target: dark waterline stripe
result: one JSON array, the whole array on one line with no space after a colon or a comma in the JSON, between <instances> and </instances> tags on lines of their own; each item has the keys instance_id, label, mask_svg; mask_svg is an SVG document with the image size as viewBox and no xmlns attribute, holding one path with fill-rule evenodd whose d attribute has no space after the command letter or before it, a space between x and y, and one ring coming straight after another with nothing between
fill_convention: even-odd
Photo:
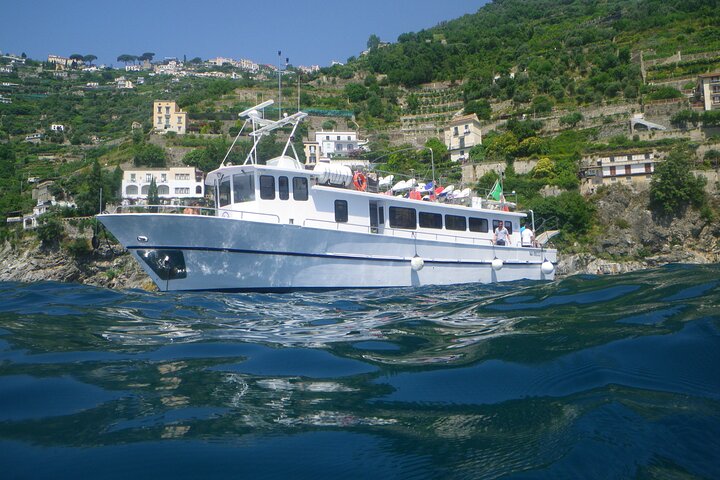
<instances>
[{"instance_id":1,"label":"dark waterline stripe","mask_svg":"<svg viewBox=\"0 0 720 480\"><path fill-rule=\"evenodd\" d=\"M367 256L339 255L295 252L283 252L239 249L208 247L192 247L170 246L154 247L133 245L126 247L129 250L167 250L198 251L249 254L264 255L294 256L301 257L327 258L349 260L366 260L382 262L407 262L409 259L401 258L378 258ZM430 263L435 264L468 265L490 265L493 260L485 261L461 261L439 260L423 260L426 264ZM544 262L516 262L503 260L504 265L517 265L521 266L532 265L540 265Z\"/></svg>"}]
</instances>

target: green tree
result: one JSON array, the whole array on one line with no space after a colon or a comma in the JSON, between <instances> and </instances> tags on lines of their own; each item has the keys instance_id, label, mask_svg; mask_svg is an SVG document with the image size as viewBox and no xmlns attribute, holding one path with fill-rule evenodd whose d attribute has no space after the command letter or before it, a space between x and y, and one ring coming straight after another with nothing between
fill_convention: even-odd
<instances>
[{"instance_id":1,"label":"green tree","mask_svg":"<svg viewBox=\"0 0 720 480\"><path fill-rule=\"evenodd\" d=\"M675 113L670 119L671 124L679 128L687 128L688 124L691 123L696 127L700 119L699 113L692 110L682 110Z\"/></svg>"},{"instance_id":2,"label":"green tree","mask_svg":"<svg viewBox=\"0 0 720 480\"><path fill-rule=\"evenodd\" d=\"M687 148L675 148L665 160L656 164L655 170L650 186L650 193L651 203L654 208L665 214L673 216L680 214L689 206L700 208L706 204L705 179L701 177L697 177L691 173L690 152Z\"/></svg>"},{"instance_id":3,"label":"green tree","mask_svg":"<svg viewBox=\"0 0 720 480\"><path fill-rule=\"evenodd\" d=\"M560 117L560 125L567 125L574 128L576 125L584 119L583 114L578 111L576 111Z\"/></svg>"},{"instance_id":4,"label":"green tree","mask_svg":"<svg viewBox=\"0 0 720 480\"><path fill-rule=\"evenodd\" d=\"M407 97L407 108L408 112L412 113L416 113L417 112L420 105L420 102L417 96L413 93Z\"/></svg>"},{"instance_id":5,"label":"green tree","mask_svg":"<svg viewBox=\"0 0 720 480\"><path fill-rule=\"evenodd\" d=\"M151 179L151 182L149 186L148 191L147 201L148 205L159 205L160 202L158 188L157 186L154 175Z\"/></svg>"},{"instance_id":6,"label":"green tree","mask_svg":"<svg viewBox=\"0 0 720 480\"><path fill-rule=\"evenodd\" d=\"M551 179L555 174L553 161L547 157L543 157L538 161L537 165L533 168L532 173L533 178Z\"/></svg>"},{"instance_id":7,"label":"green tree","mask_svg":"<svg viewBox=\"0 0 720 480\"><path fill-rule=\"evenodd\" d=\"M345 93L351 103L357 103L362 101L366 99L368 95L367 89L364 85L356 83L350 83L345 86Z\"/></svg>"},{"instance_id":8,"label":"green tree","mask_svg":"<svg viewBox=\"0 0 720 480\"><path fill-rule=\"evenodd\" d=\"M89 54L82 57L83 61L88 64L91 65L98 57L92 54Z\"/></svg>"},{"instance_id":9,"label":"green tree","mask_svg":"<svg viewBox=\"0 0 720 480\"><path fill-rule=\"evenodd\" d=\"M540 95L533 98L532 104L532 108L534 112L539 114L542 113L546 114L551 112L553 107L553 103L551 99L544 95Z\"/></svg>"},{"instance_id":10,"label":"green tree","mask_svg":"<svg viewBox=\"0 0 720 480\"><path fill-rule=\"evenodd\" d=\"M369 38L366 45L369 50L377 49L381 42L380 38L375 34L371 34Z\"/></svg>"},{"instance_id":11,"label":"green tree","mask_svg":"<svg viewBox=\"0 0 720 480\"><path fill-rule=\"evenodd\" d=\"M492 114L492 110L489 102L485 99L481 99L477 100L472 100L466 103L464 107L465 114L476 114L480 119L489 120Z\"/></svg>"},{"instance_id":12,"label":"green tree","mask_svg":"<svg viewBox=\"0 0 720 480\"><path fill-rule=\"evenodd\" d=\"M586 233L593 224L595 211L593 206L581 195L576 191L564 192L557 196L544 198L538 197L530 203L529 207L535 212L536 218L547 218L556 217L564 232L571 232L581 234Z\"/></svg>"},{"instance_id":13,"label":"green tree","mask_svg":"<svg viewBox=\"0 0 720 480\"><path fill-rule=\"evenodd\" d=\"M131 62L137 61L137 57L133 55L127 54L122 54L117 57L117 61L120 62L124 63L126 65Z\"/></svg>"},{"instance_id":14,"label":"green tree","mask_svg":"<svg viewBox=\"0 0 720 480\"><path fill-rule=\"evenodd\" d=\"M142 143L134 147L134 153L133 162L136 167L142 166L151 167L166 167L166 152L160 147L152 144Z\"/></svg>"},{"instance_id":15,"label":"green tree","mask_svg":"<svg viewBox=\"0 0 720 480\"><path fill-rule=\"evenodd\" d=\"M384 111L382 102L380 98L377 94L373 93L369 96L367 103L368 107L368 112L371 116L375 117L379 117L383 116Z\"/></svg>"},{"instance_id":16,"label":"green tree","mask_svg":"<svg viewBox=\"0 0 720 480\"><path fill-rule=\"evenodd\" d=\"M40 216L38 220L39 224L35 232L43 247L48 248L54 247L58 245L64 234L64 228L56 213L47 213Z\"/></svg>"},{"instance_id":17,"label":"green tree","mask_svg":"<svg viewBox=\"0 0 720 480\"><path fill-rule=\"evenodd\" d=\"M469 154L469 159L474 162L480 162L484 160L486 155L485 146L481 144L477 144L470 149Z\"/></svg>"}]
</instances>

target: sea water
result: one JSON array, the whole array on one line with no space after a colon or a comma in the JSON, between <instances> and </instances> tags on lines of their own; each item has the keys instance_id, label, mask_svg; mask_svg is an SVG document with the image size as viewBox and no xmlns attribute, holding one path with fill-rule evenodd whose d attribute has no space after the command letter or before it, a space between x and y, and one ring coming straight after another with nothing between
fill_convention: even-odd
<instances>
[{"instance_id":1,"label":"sea water","mask_svg":"<svg viewBox=\"0 0 720 480\"><path fill-rule=\"evenodd\" d=\"M0 478L174 478L420 478L720 478L720 266L674 266L618 276L575 276L551 283L517 282L504 284L280 294L154 293L110 290L57 283L0 283Z\"/></svg>"}]
</instances>

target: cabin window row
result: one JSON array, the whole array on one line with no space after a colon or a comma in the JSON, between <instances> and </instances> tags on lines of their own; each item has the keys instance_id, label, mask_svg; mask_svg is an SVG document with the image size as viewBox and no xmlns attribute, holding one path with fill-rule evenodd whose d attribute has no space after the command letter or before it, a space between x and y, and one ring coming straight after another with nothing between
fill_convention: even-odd
<instances>
[{"instance_id":1,"label":"cabin window row","mask_svg":"<svg viewBox=\"0 0 720 480\"><path fill-rule=\"evenodd\" d=\"M485 233L489 232L489 222L487 218L470 217L448 214L444 215L444 223L442 214L421 211L418 215L415 209L402 207L389 207L389 215L390 225L392 228L415 229L419 226L421 228L442 229L444 224L446 230L457 231L467 231ZM510 234L512 233L512 222L505 220L505 226ZM493 231L503 221L499 220L492 220L492 227Z\"/></svg>"},{"instance_id":2,"label":"cabin window row","mask_svg":"<svg viewBox=\"0 0 720 480\"><path fill-rule=\"evenodd\" d=\"M255 200L255 192L254 175L250 174L234 174L232 180L232 189L229 177L222 180L218 189L219 203L220 207L228 205L234 200L234 203L241 203ZM288 200L290 197L290 183L289 178L285 176L281 176L277 178L277 189L276 186L275 177L270 175L260 175L259 180L260 194L260 198L264 200L275 200L277 191L277 197L281 200ZM303 177L292 177L293 192L293 200L304 201L308 200L309 191L307 178Z\"/></svg>"},{"instance_id":3,"label":"cabin window row","mask_svg":"<svg viewBox=\"0 0 720 480\"><path fill-rule=\"evenodd\" d=\"M276 197L276 177L269 175L260 175L259 179L260 187L260 198L264 200L274 200ZM292 177L293 192L293 200L304 201L308 200L308 180L304 177ZM288 200L290 196L289 185L289 178L286 176L277 177L277 197L281 200Z\"/></svg>"}]
</instances>

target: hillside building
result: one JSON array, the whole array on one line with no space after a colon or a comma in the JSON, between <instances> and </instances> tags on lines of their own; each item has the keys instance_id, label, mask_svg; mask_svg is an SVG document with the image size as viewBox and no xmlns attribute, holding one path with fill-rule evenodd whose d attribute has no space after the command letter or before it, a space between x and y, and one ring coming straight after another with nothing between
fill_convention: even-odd
<instances>
[{"instance_id":1,"label":"hillside building","mask_svg":"<svg viewBox=\"0 0 720 480\"><path fill-rule=\"evenodd\" d=\"M336 157L347 157L361 149L366 142L359 140L357 132L351 131L319 131L315 133L315 142L307 142L306 151L306 158L309 159L309 147L317 146L318 150L316 160L325 159Z\"/></svg>"},{"instance_id":2,"label":"hillside building","mask_svg":"<svg viewBox=\"0 0 720 480\"><path fill-rule=\"evenodd\" d=\"M455 162L469 160L469 150L476 145L482 144L482 139L481 126L478 117L474 114L454 118L448 125L444 131L445 144L449 150L451 160Z\"/></svg>"},{"instance_id":3,"label":"hillside building","mask_svg":"<svg viewBox=\"0 0 720 480\"><path fill-rule=\"evenodd\" d=\"M181 199L199 199L204 197L205 191L203 173L193 167L173 167L169 168L147 168L129 169L123 172L122 187L122 198L131 201L146 200L148 195L150 185L153 178L158 188L158 197L164 200Z\"/></svg>"},{"instance_id":4,"label":"hillside building","mask_svg":"<svg viewBox=\"0 0 720 480\"><path fill-rule=\"evenodd\" d=\"M720 109L720 72L715 72L698 76L698 93L703 105L705 111Z\"/></svg>"},{"instance_id":5,"label":"hillside building","mask_svg":"<svg viewBox=\"0 0 720 480\"><path fill-rule=\"evenodd\" d=\"M153 105L153 123L155 132L161 133L174 132L178 134L185 134L187 130L187 113L178 108L176 102L172 101L155 101Z\"/></svg>"},{"instance_id":6,"label":"hillside building","mask_svg":"<svg viewBox=\"0 0 720 480\"><path fill-rule=\"evenodd\" d=\"M644 189L648 187L655 169L655 165L665 157L665 152L652 151L617 153L604 153L583 157L581 164L580 175L581 179L580 190L582 194L593 194L599 186L620 183L629 184L640 189Z\"/></svg>"},{"instance_id":7,"label":"hillside building","mask_svg":"<svg viewBox=\"0 0 720 480\"><path fill-rule=\"evenodd\" d=\"M318 163L320 156L320 144L316 141L308 141L304 143L304 150L305 154L306 164L311 165Z\"/></svg>"},{"instance_id":8,"label":"hillside building","mask_svg":"<svg viewBox=\"0 0 720 480\"><path fill-rule=\"evenodd\" d=\"M62 70L81 67L85 63L81 60L72 59L55 55L48 55L47 62L55 65L55 70Z\"/></svg>"},{"instance_id":9,"label":"hillside building","mask_svg":"<svg viewBox=\"0 0 720 480\"><path fill-rule=\"evenodd\" d=\"M122 77L118 77L116 81L116 85L118 89L133 89L134 85L132 81L121 76Z\"/></svg>"}]
</instances>

